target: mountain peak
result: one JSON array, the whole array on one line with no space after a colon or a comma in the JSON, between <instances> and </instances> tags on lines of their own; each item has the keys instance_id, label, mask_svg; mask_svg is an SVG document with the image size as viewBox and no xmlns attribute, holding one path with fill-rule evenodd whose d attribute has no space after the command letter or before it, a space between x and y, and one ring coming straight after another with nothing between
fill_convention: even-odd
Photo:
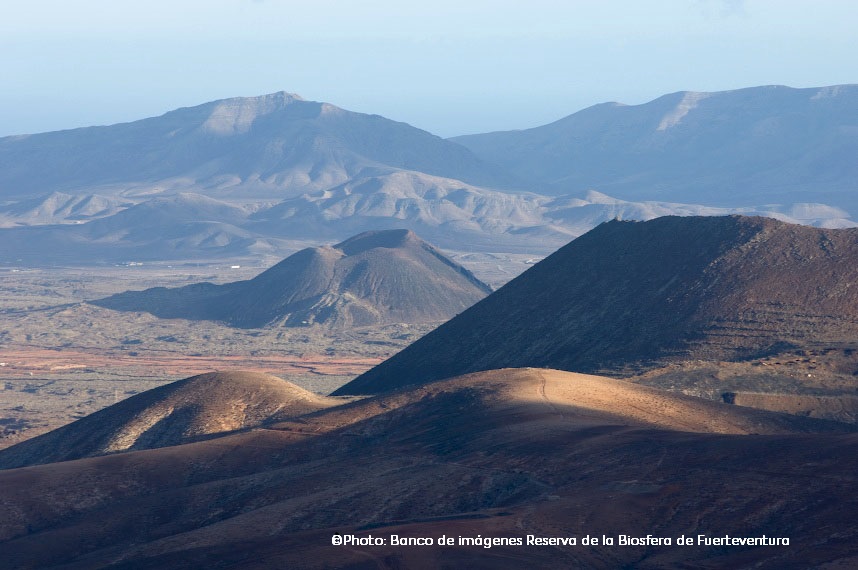
<instances>
[{"instance_id":1,"label":"mountain peak","mask_svg":"<svg viewBox=\"0 0 858 570\"><path fill-rule=\"evenodd\" d=\"M853 317L858 313L858 293L847 286L858 279L858 230L827 230L783 223L773 219L753 217L668 217L642 222L607 222L570 243L488 297L341 389L336 394L369 394L481 370L508 367L537 366L579 371L619 374L676 361L700 359L734 361L772 353L787 345L803 349L822 342L829 346L849 345L858 330Z\"/></svg>"},{"instance_id":2,"label":"mountain peak","mask_svg":"<svg viewBox=\"0 0 858 570\"><path fill-rule=\"evenodd\" d=\"M213 101L209 103L213 105L230 104L238 104L276 106L280 107L291 104L295 102L302 102L306 100L298 94L285 91L280 91L272 93L255 96L241 97L232 97Z\"/></svg>"},{"instance_id":3,"label":"mountain peak","mask_svg":"<svg viewBox=\"0 0 858 570\"><path fill-rule=\"evenodd\" d=\"M0 139L0 196L3 200L27 198L57 190L72 194L90 192L95 188L108 188L112 192L132 191L137 195L191 190L215 196L238 196L243 199L292 197L334 187L366 172L409 170L494 188L508 188L519 185L499 167L477 159L468 149L412 126L376 115L354 112L327 103L305 100L294 93L278 92L260 96L223 99L171 111L159 116L115 125Z\"/></svg>"},{"instance_id":4,"label":"mountain peak","mask_svg":"<svg viewBox=\"0 0 858 570\"><path fill-rule=\"evenodd\" d=\"M304 99L297 95L283 91L255 97L233 98L212 102L213 108L208 118L202 125L202 129L207 132L219 134L237 134L247 132L257 118L277 111L297 102L304 102Z\"/></svg>"},{"instance_id":5,"label":"mountain peak","mask_svg":"<svg viewBox=\"0 0 858 570\"><path fill-rule=\"evenodd\" d=\"M315 323L333 327L359 326L393 323L419 323L445 320L469 307L490 292L490 288L475 278L471 273L408 230L367 231L332 247L307 248L294 254L250 280L218 285L203 283L176 289L159 288L121 293L93 303L104 307L127 311L146 311L161 317L224 321L236 327L286 326L302 326Z\"/></svg>"},{"instance_id":6,"label":"mountain peak","mask_svg":"<svg viewBox=\"0 0 858 570\"><path fill-rule=\"evenodd\" d=\"M848 160L858 147L858 134L854 119L858 90L853 84L798 89L774 85L713 92L677 91L637 105L595 105L546 125L525 130L473 135L452 139L489 163L503 165L508 172L539 187L540 192L561 195L593 188L625 201L689 202L728 207L819 201L853 212L858 208L858 200L851 191L858 169L854 160Z\"/></svg>"},{"instance_id":7,"label":"mountain peak","mask_svg":"<svg viewBox=\"0 0 858 570\"><path fill-rule=\"evenodd\" d=\"M370 231L361 233L335 245L334 248L343 252L347 255L354 255L375 248L385 248L389 249L400 248L410 244L423 242L415 233L410 230L404 229L394 229L392 230Z\"/></svg>"}]
</instances>

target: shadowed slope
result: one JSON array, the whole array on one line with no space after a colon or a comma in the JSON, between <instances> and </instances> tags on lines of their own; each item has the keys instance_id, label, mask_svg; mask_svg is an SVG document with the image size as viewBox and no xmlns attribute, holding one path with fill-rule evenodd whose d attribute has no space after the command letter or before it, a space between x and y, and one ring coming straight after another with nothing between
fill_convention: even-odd
<instances>
[{"instance_id":1,"label":"shadowed slope","mask_svg":"<svg viewBox=\"0 0 858 570\"><path fill-rule=\"evenodd\" d=\"M559 250L478 304L338 390L335 394L370 394L474 371L510 366L541 366L586 372L603 371L618 374L678 359L728 360L749 358L788 347L853 345L858 333L858 288L850 286L858 280L858 230L825 230L787 224L767 218L723 217L665 217L646 222L607 222Z\"/></svg>"},{"instance_id":2,"label":"shadowed slope","mask_svg":"<svg viewBox=\"0 0 858 570\"><path fill-rule=\"evenodd\" d=\"M137 395L48 433L23 442L0 452L0 468L6 469L30 465L69 460L124 451L155 448L182 444L203 436L258 426L267 421L299 415L326 408L342 402L312 393L279 378L267 374L244 372L216 372L191 377Z\"/></svg>"},{"instance_id":3,"label":"shadowed slope","mask_svg":"<svg viewBox=\"0 0 858 570\"><path fill-rule=\"evenodd\" d=\"M850 557L857 533L854 518L858 439L839 424L769 413L664 393L614 380L549 370L498 370L454 379L341 406L280 423L274 427L180 446L0 472L0 545L6 566L85 568L170 568L210 563L241 568L306 568L357 567L373 560L395 567L484 565L499 568L541 567L652 568L695 566L776 568L811 567ZM347 548L330 546L334 532L364 536L441 536L543 537L632 534L676 537L683 534L792 537L790 548L694 546L677 548L617 547L568 548L518 547Z\"/></svg>"},{"instance_id":4,"label":"shadowed slope","mask_svg":"<svg viewBox=\"0 0 858 570\"><path fill-rule=\"evenodd\" d=\"M219 320L238 327L260 327L271 323L286 326L298 326L316 323L339 327L399 322L416 323L444 320L462 311L489 293L491 289L474 277L471 273L408 230L389 230L361 234L332 247L309 248L296 253L251 280L221 285L202 283L176 289L156 288L138 292L125 292L93 303L100 306L123 311L146 311L163 318L185 318L197 320Z\"/></svg>"}]
</instances>

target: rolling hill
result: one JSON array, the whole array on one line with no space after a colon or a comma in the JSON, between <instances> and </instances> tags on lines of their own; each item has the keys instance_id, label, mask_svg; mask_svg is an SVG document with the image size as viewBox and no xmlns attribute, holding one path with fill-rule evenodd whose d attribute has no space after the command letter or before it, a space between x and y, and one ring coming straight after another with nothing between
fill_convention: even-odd
<instances>
[{"instance_id":1,"label":"rolling hill","mask_svg":"<svg viewBox=\"0 0 858 570\"><path fill-rule=\"evenodd\" d=\"M0 567L126 568L231 567L253 568L472 567L515 568L523 567L660 568L670 567L801 568L854 563L857 436L840 424L747 409L653 390L610 379L550 370L522 369L485 372L326 409L254 430L178 446L0 471ZM787 537L790 546L675 545L677 536ZM672 537L672 546L582 546L580 540L585 536ZM454 545L425 547L391 545L391 537L454 537ZM335 534L385 538L386 544L371 546L332 546ZM575 548L527 545L528 537L577 537ZM520 538L523 544L462 544L457 537Z\"/></svg>"},{"instance_id":2,"label":"rolling hill","mask_svg":"<svg viewBox=\"0 0 858 570\"><path fill-rule=\"evenodd\" d=\"M219 285L200 283L176 289L159 288L121 293L92 303L107 308L126 311L145 311L160 317L223 321L233 326L255 328L267 325L300 326L317 323L333 327L346 327L393 323L418 323L444 320L462 311L492 291L468 271L408 230L388 230L362 233L336 245L305 249L289 257L251 280Z\"/></svg>"},{"instance_id":3,"label":"rolling hill","mask_svg":"<svg viewBox=\"0 0 858 570\"><path fill-rule=\"evenodd\" d=\"M93 195L73 195L57 192L0 206L0 228L17 226L71 223L79 224L103 217L111 216L133 205L133 202L115 197Z\"/></svg>"},{"instance_id":4,"label":"rolling hill","mask_svg":"<svg viewBox=\"0 0 858 570\"><path fill-rule=\"evenodd\" d=\"M219 372L198 375L141 393L41 436L27 440L11 448L0 451L0 470L121 452L178 445L210 436L256 427L265 423L301 415L343 403L338 400L317 395L279 378L268 374L245 372Z\"/></svg>"},{"instance_id":5,"label":"rolling hill","mask_svg":"<svg viewBox=\"0 0 858 570\"><path fill-rule=\"evenodd\" d=\"M577 196L552 197L528 193L509 193L473 186L456 180L407 171L381 175L359 176L339 186L273 202L218 199L195 193L182 192L144 198L76 197L57 194L0 206L0 239L6 247L0 250L0 263L42 266L54 264L85 265L139 261L179 261L288 255L307 242L342 240L360 232L407 227L438 245L454 251L507 252L546 255L599 224L614 219L647 220L666 215L762 215L789 222L829 228L856 227L848 212L816 202L739 208L721 208L694 204L624 201L593 191ZM95 209L107 199L112 205L101 210Z\"/></svg>"},{"instance_id":6,"label":"rolling hill","mask_svg":"<svg viewBox=\"0 0 858 570\"><path fill-rule=\"evenodd\" d=\"M790 350L816 348L853 354L858 333L858 290L852 286L858 278L858 229L828 230L788 224L771 219L731 216L727 217L665 217L645 222L607 222L570 243L479 303L335 392L339 394L373 394L470 372L506 367L534 366L625 375L675 362L690 361L743 361Z\"/></svg>"}]
</instances>

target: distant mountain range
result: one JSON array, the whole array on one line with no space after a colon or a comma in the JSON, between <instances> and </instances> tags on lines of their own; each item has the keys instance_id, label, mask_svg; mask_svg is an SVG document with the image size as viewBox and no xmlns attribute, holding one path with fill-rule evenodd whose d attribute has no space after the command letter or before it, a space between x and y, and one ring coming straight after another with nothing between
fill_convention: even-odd
<instances>
[{"instance_id":1,"label":"distant mountain range","mask_svg":"<svg viewBox=\"0 0 858 570\"><path fill-rule=\"evenodd\" d=\"M858 329L858 271L858 229L829 230L786 224L769 218L729 217L665 217L645 222L608 222L581 236L470 308L335 392L339 395L374 394L476 371L527 366L618 375L627 375L683 361L739 361L798 350L844 351L848 356L857 349Z\"/></svg>"},{"instance_id":2,"label":"distant mountain range","mask_svg":"<svg viewBox=\"0 0 858 570\"><path fill-rule=\"evenodd\" d=\"M121 124L0 138L0 198L21 199L51 191L136 195L192 190L211 196L282 198L308 191L332 187L365 172L380 173L403 169L413 170L493 187L505 187L513 177L482 161L465 148L414 127L379 116L351 112L326 103L306 101L293 94L282 92L256 97L227 99L172 111L162 116Z\"/></svg>"},{"instance_id":3,"label":"distant mountain range","mask_svg":"<svg viewBox=\"0 0 858 570\"><path fill-rule=\"evenodd\" d=\"M663 215L704 215L738 213L826 227L855 227L850 213L858 210L855 182L858 178L858 87L848 85L813 89L762 87L718 93L677 93L638 106L606 104L586 109L550 125L523 131L468 136L445 140L405 124L284 93L216 101L127 124L0 138L0 239L5 244L0 263L81 263L247 256L263 253L280 256L295 250L290 240L344 239L357 232L402 227L414 230L445 249L548 253L601 222L615 218L644 220Z\"/></svg>"},{"instance_id":4,"label":"distant mountain range","mask_svg":"<svg viewBox=\"0 0 858 570\"><path fill-rule=\"evenodd\" d=\"M824 202L858 213L858 84L794 90L783 86L767 86L712 93L680 92L666 95L642 105L607 103L591 107L547 125L525 130L463 136L450 139L469 148L482 159L499 164L521 178L539 184L544 193L565 194L593 189L627 200L654 200L728 206L801 202Z\"/></svg>"},{"instance_id":5,"label":"distant mountain range","mask_svg":"<svg viewBox=\"0 0 858 570\"><path fill-rule=\"evenodd\" d=\"M401 172L357 179L331 189L307 194L272 204L227 201L196 194L159 195L129 204L125 198L105 198L111 205L88 215L64 205L99 202L103 197L93 195L69 198L54 194L41 200L28 200L26 205L14 204L0 208L0 219L7 228L0 228L0 264L75 264L170 260L191 260L256 256L281 257L295 252L295 242L339 241L360 232L398 228L411 228L442 248L461 251L508 251L546 255L602 222L614 219L646 220L665 215L721 215L733 213L770 216L788 222L836 228L856 226L846 211L821 204L800 204L742 208L719 208L690 204L622 201L593 191L578 197L549 197L530 193L510 194L414 172Z\"/></svg>"},{"instance_id":6,"label":"distant mountain range","mask_svg":"<svg viewBox=\"0 0 858 570\"><path fill-rule=\"evenodd\" d=\"M303 249L250 281L123 293L98 302L112 308L249 326L320 323L352 325L456 317L325 398L266 374L206 373L140 394L0 453L0 568L359 568L369 567L614 568L844 568L855 566L857 426L807 417L806 400L731 388L720 401L646 386L656 368L685 378L689 362L719 383L734 364L760 368L771 392L785 392L783 379L821 400L828 389L854 396L858 359L858 229L850 219L847 200L821 204L821 197L848 198L854 173L853 87L809 91L760 88L724 94L677 94L637 107L600 106L578 114L547 143L536 134L529 146L502 135L451 142L382 118L356 114L286 94L216 102L125 125L0 139L0 263L245 255L289 248L288 240L371 230L332 246ZM489 289L409 230L418 229L448 248L545 250L583 234L479 302ZM405 547L392 540L437 537L458 537L457 544ZM816 229L764 217L710 216L738 211L825 226ZM337 537L382 538L373 545L336 544ZM532 537L581 540L573 545L529 544ZM650 540L695 536L694 544L653 545ZM635 376L635 383L580 372ZM744 407L742 403L792 411L790 415ZM604 537L635 539L636 544L606 544ZM601 537L601 544L582 544L584 536Z\"/></svg>"},{"instance_id":7,"label":"distant mountain range","mask_svg":"<svg viewBox=\"0 0 858 570\"><path fill-rule=\"evenodd\" d=\"M331 247L327 246L303 249L250 280L220 285L201 283L174 289L158 288L121 293L92 303L103 307L125 311L146 311L159 317L222 321L233 326L254 328L272 324L291 327L318 324L336 328L395 323L421 323L447 320L475 303L491 292L491 288L474 277L471 273L408 230L389 230L363 233Z\"/></svg>"}]
</instances>

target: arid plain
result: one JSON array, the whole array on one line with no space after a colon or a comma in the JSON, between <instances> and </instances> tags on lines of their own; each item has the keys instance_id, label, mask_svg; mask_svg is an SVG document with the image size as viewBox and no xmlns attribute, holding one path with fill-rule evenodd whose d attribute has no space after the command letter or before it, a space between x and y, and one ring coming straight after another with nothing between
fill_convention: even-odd
<instances>
[{"instance_id":1,"label":"arid plain","mask_svg":"<svg viewBox=\"0 0 858 570\"><path fill-rule=\"evenodd\" d=\"M858 223L853 222L856 85L801 89L766 86L717 93L677 92L640 105L600 104L540 128L445 139L404 123L285 93L217 100L128 123L0 139L0 537L0 568L633 568L850 568L856 566L858 438Z\"/></svg>"},{"instance_id":2,"label":"arid plain","mask_svg":"<svg viewBox=\"0 0 858 570\"><path fill-rule=\"evenodd\" d=\"M390 325L337 331L320 327L237 329L212 321L157 318L149 314L112 311L85 302L117 293L154 287L176 287L199 282L223 283L252 278L280 259L276 258L240 258L228 260L110 265L97 267L28 267L9 265L0 268L0 408L0 449L48 431L138 393L191 375L220 370L245 370L275 374L311 391L327 394L431 330L435 324ZM495 288L530 267L537 259L524 254L455 252L451 255Z\"/></svg>"}]
</instances>

